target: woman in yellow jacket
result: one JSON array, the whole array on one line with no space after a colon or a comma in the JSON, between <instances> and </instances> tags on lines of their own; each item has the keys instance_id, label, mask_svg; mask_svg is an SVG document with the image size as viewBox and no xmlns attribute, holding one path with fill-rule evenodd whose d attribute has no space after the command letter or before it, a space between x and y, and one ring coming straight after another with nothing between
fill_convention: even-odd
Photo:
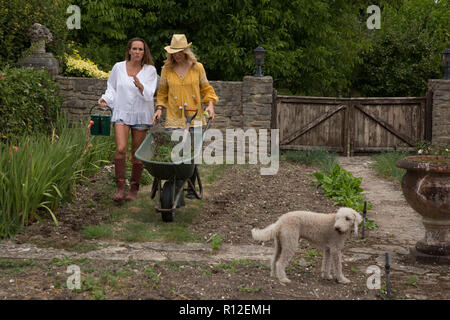
<instances>
[{"instance_id":1,"label":"woman in yellow jacket","mask_svg":"<svg viewBox=\"0 0 450 320\"><path fill-rule=\"evenodd\" d=\"M209 113L211 120L214 120L214 106L219 100L213 88L209 83L203 65L196 58L190 47L192 43L188 43L185 34L174 34L171 40L171 44L165 48L167 58L164 62L161 72L159 87L157 94L156 109L153 119L153 121L160 119L162 112L162 108L166 108L166 122L165 127L169 129L186 128L186 120L183 106L186 105L191 109L198 109L198 116L203 114L202 104L208 105L205 111ZM193 199L193 192L189 187L187 197ZM195 118L191 123L191 127L199 125ZM205 125L205 120L203 116L201 125ZM194 183L193 176L190 180Z\"/></svg>"},{"instance_id":2,"label":"woman in yellow jacket","mask_svg":"<svg viewBox=\"0 0 450 320\"><path fill-rule=\"evenodd\" d=\"M209 112L210 117L214 120L214 105L218 102L218 98L214 90L207 80L206 74L203 65L198 61L193 53L190 49L192 42L188 43L184 34L174 34L172 38L170 46L165 47L167 57L162 68L158 92L157 95L156 110L153 120L160 119L162 108L166 108L166 128L185 128L186 124L183 107L186 103L191 108L198 108L200 116L203 113L202 104L208 105L205 111Z\"/></svg>"}]
</instances>

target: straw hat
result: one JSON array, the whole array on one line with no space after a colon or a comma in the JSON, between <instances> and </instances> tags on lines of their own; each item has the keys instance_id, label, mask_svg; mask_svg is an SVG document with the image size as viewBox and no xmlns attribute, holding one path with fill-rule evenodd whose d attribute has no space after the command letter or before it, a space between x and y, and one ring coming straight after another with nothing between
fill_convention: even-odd
<instances>
[{"instance_id":1,"label":"straw hat","mask_svg":"<svg viewBox=\"0 0 450 320\"><path fill-rule=\"evenodd\" d=\"M182 51L183 50L191 46L192 42L188 43L185 35L183 34L174 34L171 41L170 46L166 46L164 49L169 53L171 54Z\"/></svg>"}]
</instances>

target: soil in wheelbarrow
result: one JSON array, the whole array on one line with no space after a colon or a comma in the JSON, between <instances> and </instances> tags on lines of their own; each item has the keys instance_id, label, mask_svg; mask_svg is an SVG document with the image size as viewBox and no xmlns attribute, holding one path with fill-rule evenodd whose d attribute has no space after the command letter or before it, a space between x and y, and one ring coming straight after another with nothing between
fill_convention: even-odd
<instances>
[{"instance_id":1,"label":"soil in wheelbarrow","mask_svg":"<svg viewBox=\"0 0 450 320\"><path fill-rule=\"evenodd\" d=\"M163 132L154 132L153 135L153 139L151 143L153 144L154 152L153 156L148 160L158 162L171 162L171 154L172 150L176 143L170 140L170 134Z\"/></svg>"}]
</instances>

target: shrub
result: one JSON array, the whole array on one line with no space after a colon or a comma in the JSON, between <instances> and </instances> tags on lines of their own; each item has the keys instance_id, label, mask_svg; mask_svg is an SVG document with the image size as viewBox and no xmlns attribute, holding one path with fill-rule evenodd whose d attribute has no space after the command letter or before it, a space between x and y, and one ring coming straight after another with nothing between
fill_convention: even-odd
<instances>
[{"instance_id":1,"label":"shrub","mask_svg":"<svg viewBox=\"0 0 450 320\"><path fill-rule=\"evenodd\" d=\"M351 208L359 212L363 212L364 202L364 197L363 190L360 186L362 178L353 177L352 173L342 169L340 165L337 163L329 173L314 173L314 175L319 182L326 195L334 201L336 205L340 205ZM371 204L367 202L367 210L370 210Z\"/></svg>"},{"instance_id":2,"label":"shrub","mask_svg":"<svg viewBox=\"0 0 450 320\"><path fill-rule=\"evenodd\" d=\"M49 134L59 112L63 99L59 93L59 85L51 80L50 76L46 70L39 70L15 68L8 67L0 72L0 105L2 117L0 117L0 141L3 142L14 139L18 136L39 133L45 133Z\"/></svg>"},{"instance_id":3,"label":"shrub","mask_svg":"<svg viewBox=\"0 0 450 320\"><path fill-rule=\"evenodd\" d=\"M109 78L109 73L104 72L99 69L95 64L95 63L88 59L84 59L79 55L78 50L74 49L72 55L65 55L65 61L63 73L66 76L82 77L97 78Z\"/></svg>"}]
</instances>

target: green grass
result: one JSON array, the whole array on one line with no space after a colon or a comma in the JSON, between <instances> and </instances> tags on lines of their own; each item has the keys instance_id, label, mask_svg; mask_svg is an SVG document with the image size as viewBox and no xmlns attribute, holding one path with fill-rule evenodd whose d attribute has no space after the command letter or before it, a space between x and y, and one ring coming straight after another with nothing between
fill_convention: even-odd
<instances>
[{"instance_id":1,"label":"green grass","mask_svg":"<svg viewBox=\"0 0 450 320\"><path fill-rule=\"evenodd\" d=\"M313 150L293 151L284 151L281 156L279 160L302 164L315 166L319 169L324 172L330 172L337 163L337 156L335 153L331 153L325 150L321 149L317 149Z\"/></svg>"},{"instance_id":2,"label":"green grass","mask_svg":"<svg viewBox=\"0 0 450 320\"><path fill-rule=\"evenodd\" d=\"M24 274L28 273L28 271L27 267L32 267L36 265L36 261L32 259L24 260L16 260L0 259L0 272L7 274Z\"/></svg>"},{"instance_id":3,"label":"green grass","mask_svg":"<svg viewBox=\"0 0 450 320\"><path fill-rule=\"evenodd\" d=\"M222 237L220 235L216 235L212 237L211 236L211 240L210 247L215 251L216 251L220 249L222 242Z\"/></svg>"},{"instance_id":4,"label":"green grass","mask_svg":"<svg viewBox=\"0 0 450 320\"><path fill-rule=\"evenodd\" d=\"M384 178L395 181L400 182L406 170L396 167L396 162L410 155L409 153L405 152L387 152L376 155L372 157L373 161L372 168L376 171L378 175Z\"/></svg>"},{"instance_id":5,"label":"green grass","mask_svg":"<svg viewBox=\"0 0 450 320\"><path fill-rule=\"evenodd\" d=\"M257 288L245 287L241 285L240 287L239 285L239 291L243 293L256 293L262 290L259 288Z\"/></svg>"},{"instance_id":6,"label":"green grass","mask_svg":"<svg viewBox=\"0 0 450 320\"><path fill-rule=\"evenodd\" d=\"M317 257L322 257L322 253L314 249L309 249L304 255L305 259L312 260L313 260Z\"/></svg>"},{"instance_id":7,"label":"green grass","mask_svg":"<svg viewBox=\"0 0 450 320\"><path fill-rule=\"evenodd\" d=\"M106 224L100 224L102 225L84 226L82 229L82 235L87 239L113 239L114 237L114 233L112 229L112 225Z\"/></svg>"},{"instance_id":8,"label":"green grass","mask_svg":"<svg viewBox=\"0 0 450 320\"><path fill-rule=\"evenodd\" d=\"M408 280L407 285L415 287L419 286L418 285L418 277L416 275L412 275L410 276L409 276Z\"/></svg>"},{"instance_id":9,"label":"green grass","mask_svg":"<svg viewBox=\"0 0 450 320\"><path fill-rule=\"evenodd\" d=\"M82 227L82 234L85 239L93 239L114 240L130 242L139 242L160 241L180 243L201 241L200 237L196 234L189 231L189 227L197 215L202 210L203 202L198 200L186 200L186 206L177 208L174 221L170 223L163 222L160 213L155 211L155 203L156 197L152 200L149 196L149 188L147 191L138 193L138 197L135 201L123 204L120 208L113 207L107 223L96 225ZM200 165L199 168L204 190L223 175L228 166L224 165Z\"/></svg>"},{"instance_id":10,"label":"green grass","mask_svg":"<svg viewBox=\"0 0 450 320\"><path fill-rule=\"evenodd\" d=\"M144 270L144 274L145 274L147 278L154 288L157 288L159 285L159 283L162 279L158 273L151 267L146 267Z\"/></svg>"}]
</instances>

